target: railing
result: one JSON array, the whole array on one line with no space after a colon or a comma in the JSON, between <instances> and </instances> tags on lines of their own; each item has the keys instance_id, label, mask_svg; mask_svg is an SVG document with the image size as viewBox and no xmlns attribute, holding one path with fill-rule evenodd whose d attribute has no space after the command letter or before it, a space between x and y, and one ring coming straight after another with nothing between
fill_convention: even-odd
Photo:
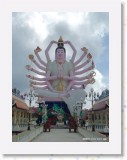
<instances>
[{"instance_id":1,"label":"railing","mask_svg":"<svg viewBox=\"0 0 127 160\"><path fill-rule=\"evenodd\" d=\"M28 129L28 124L12 124L12 130L13 132L24 131ZM30 128L34 128L35 124L30 124Z\"/></svg>"},{"instance_id":2,"label":"railing","mask_svg":"<svg viewBox=\"0 0 127 160\"><path fill-rule=\"evenodd\" d=\"M29 142L33 140L31 139L33 139L42 132L43 132L43 126L39 127L35 129L36 128L29 130L31 131L25 131L21 133L20 133L17 135L13 135L12 138L12 142Z\"/></svg>"},{"instance_id":3,"label":"railing","mask_svg":"<svg viewBox=\"0 0 127 160\"><path fill-rule=\"evenodd\" d=\"M95 131L103 133L109 133L109 128L107 126L103 125L95 125ZM88 131L92 131L92 125L88 125L90 126L85 127Z\"/></svg>"}]
</instances>

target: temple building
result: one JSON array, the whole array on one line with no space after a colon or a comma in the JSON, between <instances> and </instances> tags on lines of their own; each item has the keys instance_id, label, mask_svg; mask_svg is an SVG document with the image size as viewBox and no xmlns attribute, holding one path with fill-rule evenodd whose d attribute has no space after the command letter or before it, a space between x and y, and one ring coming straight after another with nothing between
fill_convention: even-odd
<instances>
[{"instance_id":1,"label":"temple building","mask_svg":"<svg viewBox=\"0 0 127 160\"><path fill-rule=\"evenodd\" d=\"M30 111L29 113L29 108L27 104L25 102L23 98L20 94L20 92L14 92L17 90L13 90L12 93L12 129L13 133L16 132L20 132L26 130L27 130L28 126L29 119L30 121L32 117L32 113Z\"/></svg>"},{"instance_id":2,"label":"temple building","mask_svg":"<svg viewBox=\"0 0 127 160\"><path fill-rule=\"evenodd\" d=\"M93 106L93 111L91 107L91 109L89 109L88 114L88 129L91 129L93 124L94 124L95 130L95 131L104 132L110 132L108 131L109 127L109 92L108 90L104 90L101 95L97 101L95 101L95 104ZM95 116L93 117L92 118L92 113ZM94 118L94 122L93 120Z\"/></svg>"}]
</instances>

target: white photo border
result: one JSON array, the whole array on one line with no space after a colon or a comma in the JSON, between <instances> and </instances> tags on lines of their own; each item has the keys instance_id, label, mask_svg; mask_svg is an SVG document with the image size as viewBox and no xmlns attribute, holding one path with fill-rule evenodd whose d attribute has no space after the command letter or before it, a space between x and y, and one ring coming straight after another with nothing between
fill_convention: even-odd
<instances>
[{"instance_id":1,"label":"white photo border","mask_svg":"<svg viewBox=\"0 0 127 160\"><path fill-rule=\"evenodd\" d=\"M78 1L70 0L66 1L52 0L10 0L12 1L7 0L0 2L0 10L1 12L0 17L1 19L0 36L1 34L0 41L2 45L0 45L1 57L0 70L2 79L0 92L1 100L1 111L0 115L1 129L2 154L95 154L121 154L121 2L118 0L84 0L76 0ZM109 102L110 105L109 110L109 142L33 142L12 142L12 115L11 117L12 109L12 62L12 12L35 12L33 11L48 12L56 12L60 11L67 12L69 11L74 12L78 11L87 12L109 12L109 91L110 95Z\"/></svg>"}]
</instances>

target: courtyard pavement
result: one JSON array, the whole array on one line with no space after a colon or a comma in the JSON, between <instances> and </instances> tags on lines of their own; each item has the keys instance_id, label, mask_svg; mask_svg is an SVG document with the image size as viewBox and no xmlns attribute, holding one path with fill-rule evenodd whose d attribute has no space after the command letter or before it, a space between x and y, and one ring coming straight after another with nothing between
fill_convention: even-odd
<instances>
[{"instance_id":1,"label":"courtyard pavement","mask_svg":"<svg viewBox=\"0 0 127 160\"><path fill-rule=\"evenodd\" d=\"M79 127L77 133L73 132L73 129L71 133L70 134L69 129L51 129L51 131L49 132L43 132L32 140L32 142L107 142L108 140L109 139L105 136L99 133L95 132L88 131L84 129Z\"/></svg>"},{"instance_id":2,"label":"courtyard pavement","mask_svg":"<svg viewBox=\"0 0 127 160\"><path fill-rule=\"evenodd\" d=\"M78 133L74 133L72 129L72 131L70 134L69 129L51 129L51 131L49 132L43 132L31 141L34 142L83 142L82 136Z\"/></svg>"},{"instance_id":3,"label":"courtyard pavement","mask_svg":"<svg viewBox=\"0 0 127 160\"><path fill-rule=\"evenodd\" d=\"M96 132L92 132L88 130L87 130L84 128L78 127L78 130L79 134L83 137L83 141L90 142L108 142L109 140L109 138L104 135L100 133L95 131Z\"/></svg>"}]
</instances>

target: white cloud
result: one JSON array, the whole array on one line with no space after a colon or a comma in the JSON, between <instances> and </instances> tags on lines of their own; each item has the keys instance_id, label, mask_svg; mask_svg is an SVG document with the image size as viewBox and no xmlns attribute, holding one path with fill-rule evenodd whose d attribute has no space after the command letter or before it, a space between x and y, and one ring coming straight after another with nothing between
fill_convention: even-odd
<instances>
[{"instance_id":1,"label":"white cloud","mask_svg":"<svg viewBox=\"0 0 127 160\"><path fill-rule=\"evenodd\" d=\"M101 91L105 89L106 89L107 86L106 85L104 82L104 76L98 71L100 70L95 69L96 76L95 77L95 83L93 85L94 89L96 90L100 89Z\"/></svg>"},{"instance_id":2,"label":"white cloud","mask_svg":"<svg viewBox=\"0 0 127 160\"><path fill-rule=\"evenodd\" d=\"M89 93L90 91L92 87L97 94L98 92L100 96L102 92L102 91L107 88L108 88L108 83L107 85L104 81L104 76L98 71L100 70L95 69L94 71L96 72L96 76L94 77L95 79L95 83L91 85L90 83L88 86L87 86L85 91L86 91L88 95ZM88 109L91 108L91 102L86 99L86 102L88 103L84 104L84 106L83 107Z\"/></svg>"},{"instance_id":3,"label":"white cloud","mask_svg":"<svg viewBox=\"0 0 127 160\"><path fill-rule=\"evenodd\" d=\"M37 35L40 40L40 41L44 41L45 37L46 39L48 34L47 26L42 16L38 13L33 13L35 14L30 15L29 20L28 18L27 22L30 28L34 29Z\"/></svg>"}]
</instances>

